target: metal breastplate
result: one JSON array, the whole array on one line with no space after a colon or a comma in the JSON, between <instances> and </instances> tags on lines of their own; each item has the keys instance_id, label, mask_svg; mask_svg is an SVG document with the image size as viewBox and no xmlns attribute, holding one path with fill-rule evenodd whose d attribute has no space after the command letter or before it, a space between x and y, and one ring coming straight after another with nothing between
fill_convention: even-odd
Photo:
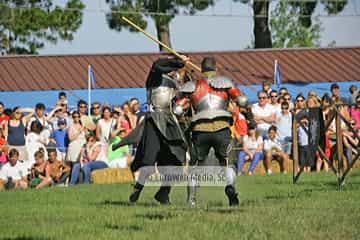
<instances>
[{"instance_id":1,"label":"metal breastplate","mask_svg":"<svg viewBox=\"0 0 360 240\"><path fill-rule=\"evenodd\" d=\"M174 98L176 89L176 85L173 79L168 76L164 74L162 76L161 82L159 86L148 89L148 97L150 105L152 111L170 111L171 104L171 100Z\"/></svg>"},{"instance_id":2,"label":"metal breastplate","mask_svg":"<svg viewBox=\"0 0 360 240\"><path fill-rule=\"evenodd\" d=\"M227 101L221 97L213 94L208 94L204 96L194 105L195 112L197 113L202 111L217 110L225 110L226 112L228 105L228 101Z\"/></svg>"},{"instance_id":3,"label":"metal breastplate","mask_svg":"<svg viewBox=\"0 0 360 240\"><path fill-rule=\"evenodd\" d=\"M154 111L161 111L170 110L171 102L175 95L175 89L163 86L161 86L156 88L150 89L150 103Z\"/></svg>"}]
</instances>

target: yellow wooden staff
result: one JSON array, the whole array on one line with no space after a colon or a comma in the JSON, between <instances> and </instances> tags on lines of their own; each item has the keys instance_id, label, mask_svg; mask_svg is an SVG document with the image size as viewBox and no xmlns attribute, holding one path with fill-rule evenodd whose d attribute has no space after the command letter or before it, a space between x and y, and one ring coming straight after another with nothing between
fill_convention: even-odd
<instances>
[{"instance_id":1,"label":"yellow wooden staff","mask_svg":"<svg viewBox=\"0 0 360 240\"><path fill-rule=\"evenodd\" d=\"M130 20L127 18L123 16L122 19L136 29L144 34L144 35L148 37L163 47L168 51L176 56L181 59L182 58L181 55L171 48L157 39L153 36L145 31ZM200 72L201 72L201 68L196 65L190 61L186 63L189 65Z\"/></svg>"}]
</instances>

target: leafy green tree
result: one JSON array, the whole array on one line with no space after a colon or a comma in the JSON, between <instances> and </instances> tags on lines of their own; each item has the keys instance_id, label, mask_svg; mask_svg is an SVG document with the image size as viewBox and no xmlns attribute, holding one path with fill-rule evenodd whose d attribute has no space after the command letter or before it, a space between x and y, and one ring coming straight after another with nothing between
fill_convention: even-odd
<instances>
[{"instance_id":1,"label":"leafy green tree","mask_svg":"<svg viewBox=\"0 0 360 240\"><path fill-rule=\"evenodd\" d=\"M57 6L53 6L52 0L0 0L0 52L3 54L37 54L38 50L44 47L44 42L56 43L59 38L63 40L69 41L73 40L73 35L81 25L84 5L80 0L69 0L64 8Z\"/></svg>"},{"instance_id":2,"label":"leafy green tree","mask_svg":"<svg viewBox=\"0 0 360 240\"><path fill-rule=\"evenodd\" d=\"M204 10L209 6L214 4L214 0L107 0L112 11L106 16L109 27L120 32L124 28L126 28L133 32L138 31L130 26L122 20L122 16L125 16L145 30L147 26L147 24L145 17L150 17L155 23L158 39L167 45L171 47L170 33L170 29L169 25L172 19L180 12L191 15L198 11ZM164 48L159 45L160 52Z\"/></svg>"},{"instance_id":3,"label":"leafy green tree","mask_svg":"<svg viewBox=\"0 0 360 240\"><path fill-rule=\"evenodd\" d=\"M319 43L316 39L320 29L319 19L315 17L315 23L312 27L312 16L314 11L318 4L323 4L326 11L330 14L336 14L342 11L348 2L347 0L314 0L294 1L278 0L278 4L284 2L288 2L293 8L293 12L299 15L296 18L303 28L296 26L297 37L303 42L305 47L312 44L307 40L313 39L314 46ZM284 36L285 32L280 36L272 37L273 32L269 27L269 4L270 0L233 0L236 2L240 2L246 4L252 3L254 19L254 41L253 48L264 48L279 47L279 42ZM272 24L285 26L286 21L282 23L280 19L278 22ZM294 41L290 41L287 45L289 47L297 45ZM279 17L274 14L271 18L273 19ZM289 18L287 19L293 23L294 23L293 19ZM274 40L278 42L275 43L271 42ZM292 35L296 35L295 33L291 33ZM306 28L310 28L309 29L305 31Z\"/></svg>"},{"instance_id":4,"label":"leafy green tree","mask_svg":"<svg viewBox=\"0 0 360 240\"><path fill-rule=\"evenodd\" d=\"M306 47L317 47L320 45L320 41L321 24L318 18L315 18L315 22L310 23L310 27L307 20L302 24L303 19L301 13L302 9L299 5L295 5L291 4L287 1L280 1L274 10L271 14L271 21L270 21L272 36L273 48L283 48Z\"/></svg>"}]
</instances>

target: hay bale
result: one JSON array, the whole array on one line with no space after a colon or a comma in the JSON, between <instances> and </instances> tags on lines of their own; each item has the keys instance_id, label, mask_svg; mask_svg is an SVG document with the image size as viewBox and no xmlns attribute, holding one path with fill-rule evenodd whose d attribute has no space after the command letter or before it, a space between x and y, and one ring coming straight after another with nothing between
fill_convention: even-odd
<instances>
[{"instance_id":1,"label":"hay bale","mask_svg":"<svg viewBox=\"0 0 360 240\"><path fill-rule=\"evenodd\" d=\"M5 182L2 180L0 180L0 191L5 190Z\"/></svg>"},{"instance_id":2,"label":"hay bale","mask_svg":"<svg viewBox=\"0 0 360 240\"><path fill-rule=\"evenodd\" d=\"M92 183L99 184L120 183L134 182L133 181L133 176L130 170L131 169L125 168L124 169L118 168L104 168L106 169L101 169L92 171L91 175Z\"/></svg>"}]
</instances>

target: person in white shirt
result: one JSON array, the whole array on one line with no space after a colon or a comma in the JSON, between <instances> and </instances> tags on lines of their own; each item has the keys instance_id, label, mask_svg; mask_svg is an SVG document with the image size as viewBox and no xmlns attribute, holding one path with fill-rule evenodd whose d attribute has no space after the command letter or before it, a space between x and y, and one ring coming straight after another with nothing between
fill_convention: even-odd
<instances>
[{"instance_id":1,"label":"person in white shirt","mask_svg":"<svg viewBox=\"0 0 360 240\"><path fill-rule=\"evenodd\" d=\"M9 162L8 162L4 165L3 166L0 171L0 180L4 183L6 188L10 189L11 188L20 188L24 189L27 188L28 184L27 179L28 172L24 164L19 161L18 160L19 156L19 152L15 149L11 149L9 152Z\"/></svg>"},{"instance_id":2,"label":"person in white shirt","mask_svg":"<svg viewBox=\"0 0 360 240\"><path fill-rule=\"evenodd\" d=\"M271 174L272 173L271 166L271 161L274 160L278 161L280 165L280 171L285 174L286 172L286 166L289 159L288 155L282 151L281 143L277 137L277 130L276 126L271 126L268 131L268 136L269 138L264 141L264 164L267 174Z\"/></svg>"},{"instance_id":3,"label":"person in white shirt","mask_svg":"<svg viewBox=\"0 0 360 240\"><path fill-rule=\"evenodd\" d=\"M277 128L277 136L279 140L281 143L282 151L287 154L290 155L291 151L292 131L292 115L290 111L289 110L289 106L288 102L282 102L281 105L281 112L276 114L276 120L275 125Z\"/></svg>"},{"instance_id":4,"label":"person in white shirt","mask_svg":"<svg viewBox=\"0 0 360 240\"><path fill-rule=\"evenodd\" d=\"M276 110L268 103L268 99L267 95L264 91L260 91L259 93L258 91L258 103L254 104L252 108L252 112L254 116L254 119L257 124L257 131L260 136L265 137L269 128L275 121L275 114Z\"/></svg>"},{"instance_id":5,"label":"person in white shirt","mask_svg":"<svg viewBox=\"0 0 360 240\"><path fill-rule=\"evenodd\" d=\"M278 102L279 98L278 97L278 92L276 90L272 90L269 95L270 102L269 103L275 110L275 112L280 112L280 104Z\"/></svg>"},{"instance_id":6,"label":"person in white shirt","mask_svg":"<svg viewBox=\"0 0 360 240\"><path fill-rule=\"evenodd\" d=\"M252 174L260 160L263 159L263 138L257 134L255 127L255 126L250 125L248 128L248 134L244 136L243 141L243 150L239 152L238 159L237 167L238 175L242 175L242 170L244 166L246 160L251 160L251 163L248 172L249 175L253 175Z\"/></svg>"}]
</instances>

